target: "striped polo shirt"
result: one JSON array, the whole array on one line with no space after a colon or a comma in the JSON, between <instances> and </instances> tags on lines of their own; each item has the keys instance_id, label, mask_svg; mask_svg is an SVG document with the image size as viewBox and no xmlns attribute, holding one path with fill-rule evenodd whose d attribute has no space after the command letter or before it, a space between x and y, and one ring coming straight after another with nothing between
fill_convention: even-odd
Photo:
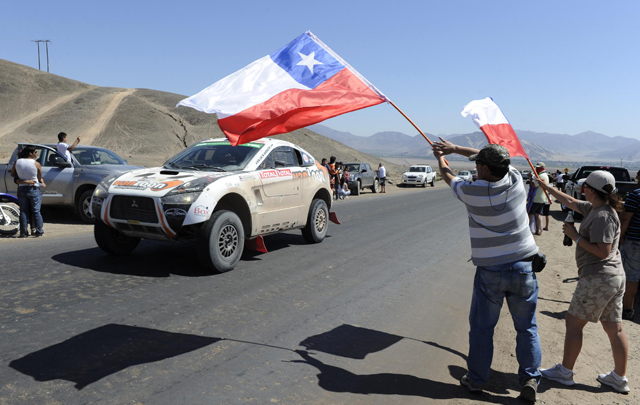
<instances>
[{"instance_id":1,"label":"striped polo shirt","mask_svg":"<svg viewBox=\"0 0 640 405\"><path fill-rule=\"evenodd\" d=\"M453 194L466 205L469 220L469 224L472 258L474 265L483 267L510 263L522 260L529 257L539 251L529 227L529 217L526 210L526 201L527 197L521 176L517 169L511 166L509 172L500 180L496 182L489 182L485 180L478 180L474 182L463 181L459 178L454 178L451 183Z\"/></svg>"},{"instance_id":2,"label":"striped polo shirt","mask_svg":"<svg viewBox=\"0 0 640 405\"><path fill-rule=\"evenodd\" d=\"M628 194L625 201L624 207L624 211L633 213L633 214L626 230L624 237L631 240L640 240L640 189L636 189Z\"/></svg>"}]
</instances>

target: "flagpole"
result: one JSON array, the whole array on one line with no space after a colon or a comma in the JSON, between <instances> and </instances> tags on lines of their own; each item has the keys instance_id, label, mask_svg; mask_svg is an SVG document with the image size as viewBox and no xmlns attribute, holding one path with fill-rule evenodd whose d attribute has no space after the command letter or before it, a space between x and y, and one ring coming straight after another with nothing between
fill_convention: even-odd
<instances>
[{"instance_id":1,"label":"flagpole","mask_svg":"<svg viewBox=\"0 0 640 405\"><path fill-rule=\"evenodd\" d=\"M537 172L529 158L527 157L526 159L530 166L538 181L540 182L542 181L539 176ZM550 205L553 204L550 198L548 193L547 193L546 189L542 188L548 200Z\"/></svg>"},{"instance_id":2,"label":"flagpole","mask_svg":"<svg viewBox=\"0 0 640 405\"><path fill-rule=\"evenodd\" d=\"M423 132L405 113L390 100L387 100L397 111L401 113L403 117L409 121L418 131L431 146L433 146L433 144ZM444 160L445 164L449 164L445 158Z\"/></svg>"}]
</instances>

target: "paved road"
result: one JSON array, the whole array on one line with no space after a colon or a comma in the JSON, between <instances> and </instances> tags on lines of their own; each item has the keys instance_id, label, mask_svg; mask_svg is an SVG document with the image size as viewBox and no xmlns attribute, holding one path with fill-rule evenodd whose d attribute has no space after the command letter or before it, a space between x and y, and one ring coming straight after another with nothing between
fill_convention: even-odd
<instances>
[{"instance_id":1,"label":"paved road","mask_svg":"<svg viewBox=\"0 0 640 405\"><path fill-rule=\"evenodd\" d=\"M467 318L473 272L470 257L465 210L442 184L437 188L338 201L333 208L344 225L332 225L323 244L306 245L298 231L265 239L269 254L247 254L234 271L219 275L204 274L198 267L194 246L145 241L127 258L109 257L97 248L91 234L85 233L67 237L0 243L2 268L0 312L0 403L15 404L57 403L64 404L95 403L202 404L269 403L292 404L323 403L431 403L435 399L447 400L468 395L457 385L465 366Z\"/></svg>"}]
</instances>

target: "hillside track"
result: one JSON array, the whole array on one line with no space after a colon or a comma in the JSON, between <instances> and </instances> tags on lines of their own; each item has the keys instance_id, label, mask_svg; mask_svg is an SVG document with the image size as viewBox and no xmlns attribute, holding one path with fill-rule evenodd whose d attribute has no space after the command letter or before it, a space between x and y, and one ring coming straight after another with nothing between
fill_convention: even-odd
<instances>
[{"instance_id":1,"label":"hillside track","mask_svg":"<svg viewBox=\"0 0 640 405\"><path fill-rule=\"evenodd\" d=\"M136 89L122 89L124 90L113 94L111 99L94 124L83 134L82 141L83 144L93 144L95 139L106 129L110 121L114 116L117 109L125 98L135 93Z\"/></svg>"},{"instance_id":2,"label":"hillside track","mask_svg":"<svg viewBox=\"0 0 640 405\"><path fill-rule=\"evenodd\" d=\"M37 110L25 115L10 123L4 123L0 128L0 140L5 136L14 132L24 125L26 125L34 121L41 119L53 110L58 107L72 101L82 95L94 89L94 87L86 89L62 96L45 105Z\"/></svg>"}]
</instances>

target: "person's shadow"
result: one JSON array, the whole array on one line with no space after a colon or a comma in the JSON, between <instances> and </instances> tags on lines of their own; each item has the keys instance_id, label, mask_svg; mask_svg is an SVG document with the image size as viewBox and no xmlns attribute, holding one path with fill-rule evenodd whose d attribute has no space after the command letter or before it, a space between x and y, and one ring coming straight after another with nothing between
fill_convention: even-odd
<instances>
[{"instance_id":1,"label":"person's shadow","mask_svg":"<svg viewBox=\"0 0 640 405\"><path fill-rule=\"evenodd\" d=\"M509 394L508 388L520 390L517 375L497 372L492 370L492 380L507 381L506 387L498 387L488 384L483 393L471 394L458 382L466 372L464 368L454 365L448 365L449 373L455 382L451 383L436 381L411 375L394 373L356 374L342 368L324 363L312 355L309 350L326 353L337 356L354 359L363 359L369 354L381 351L403 339L410 339L451 353L466 361L466 355L454 349L429 341L424 341L346 324L324 333L309 337L299 344L308 350L294 350L302 358L291 362L306 364L315 367L320 372L317 374L319 386L327 391L343 393L393 395L415 396L434 399L471 398L475 401L506 404L520 401L515 398L500 396L494 394Z\"/></svg>"}]
</instances>

